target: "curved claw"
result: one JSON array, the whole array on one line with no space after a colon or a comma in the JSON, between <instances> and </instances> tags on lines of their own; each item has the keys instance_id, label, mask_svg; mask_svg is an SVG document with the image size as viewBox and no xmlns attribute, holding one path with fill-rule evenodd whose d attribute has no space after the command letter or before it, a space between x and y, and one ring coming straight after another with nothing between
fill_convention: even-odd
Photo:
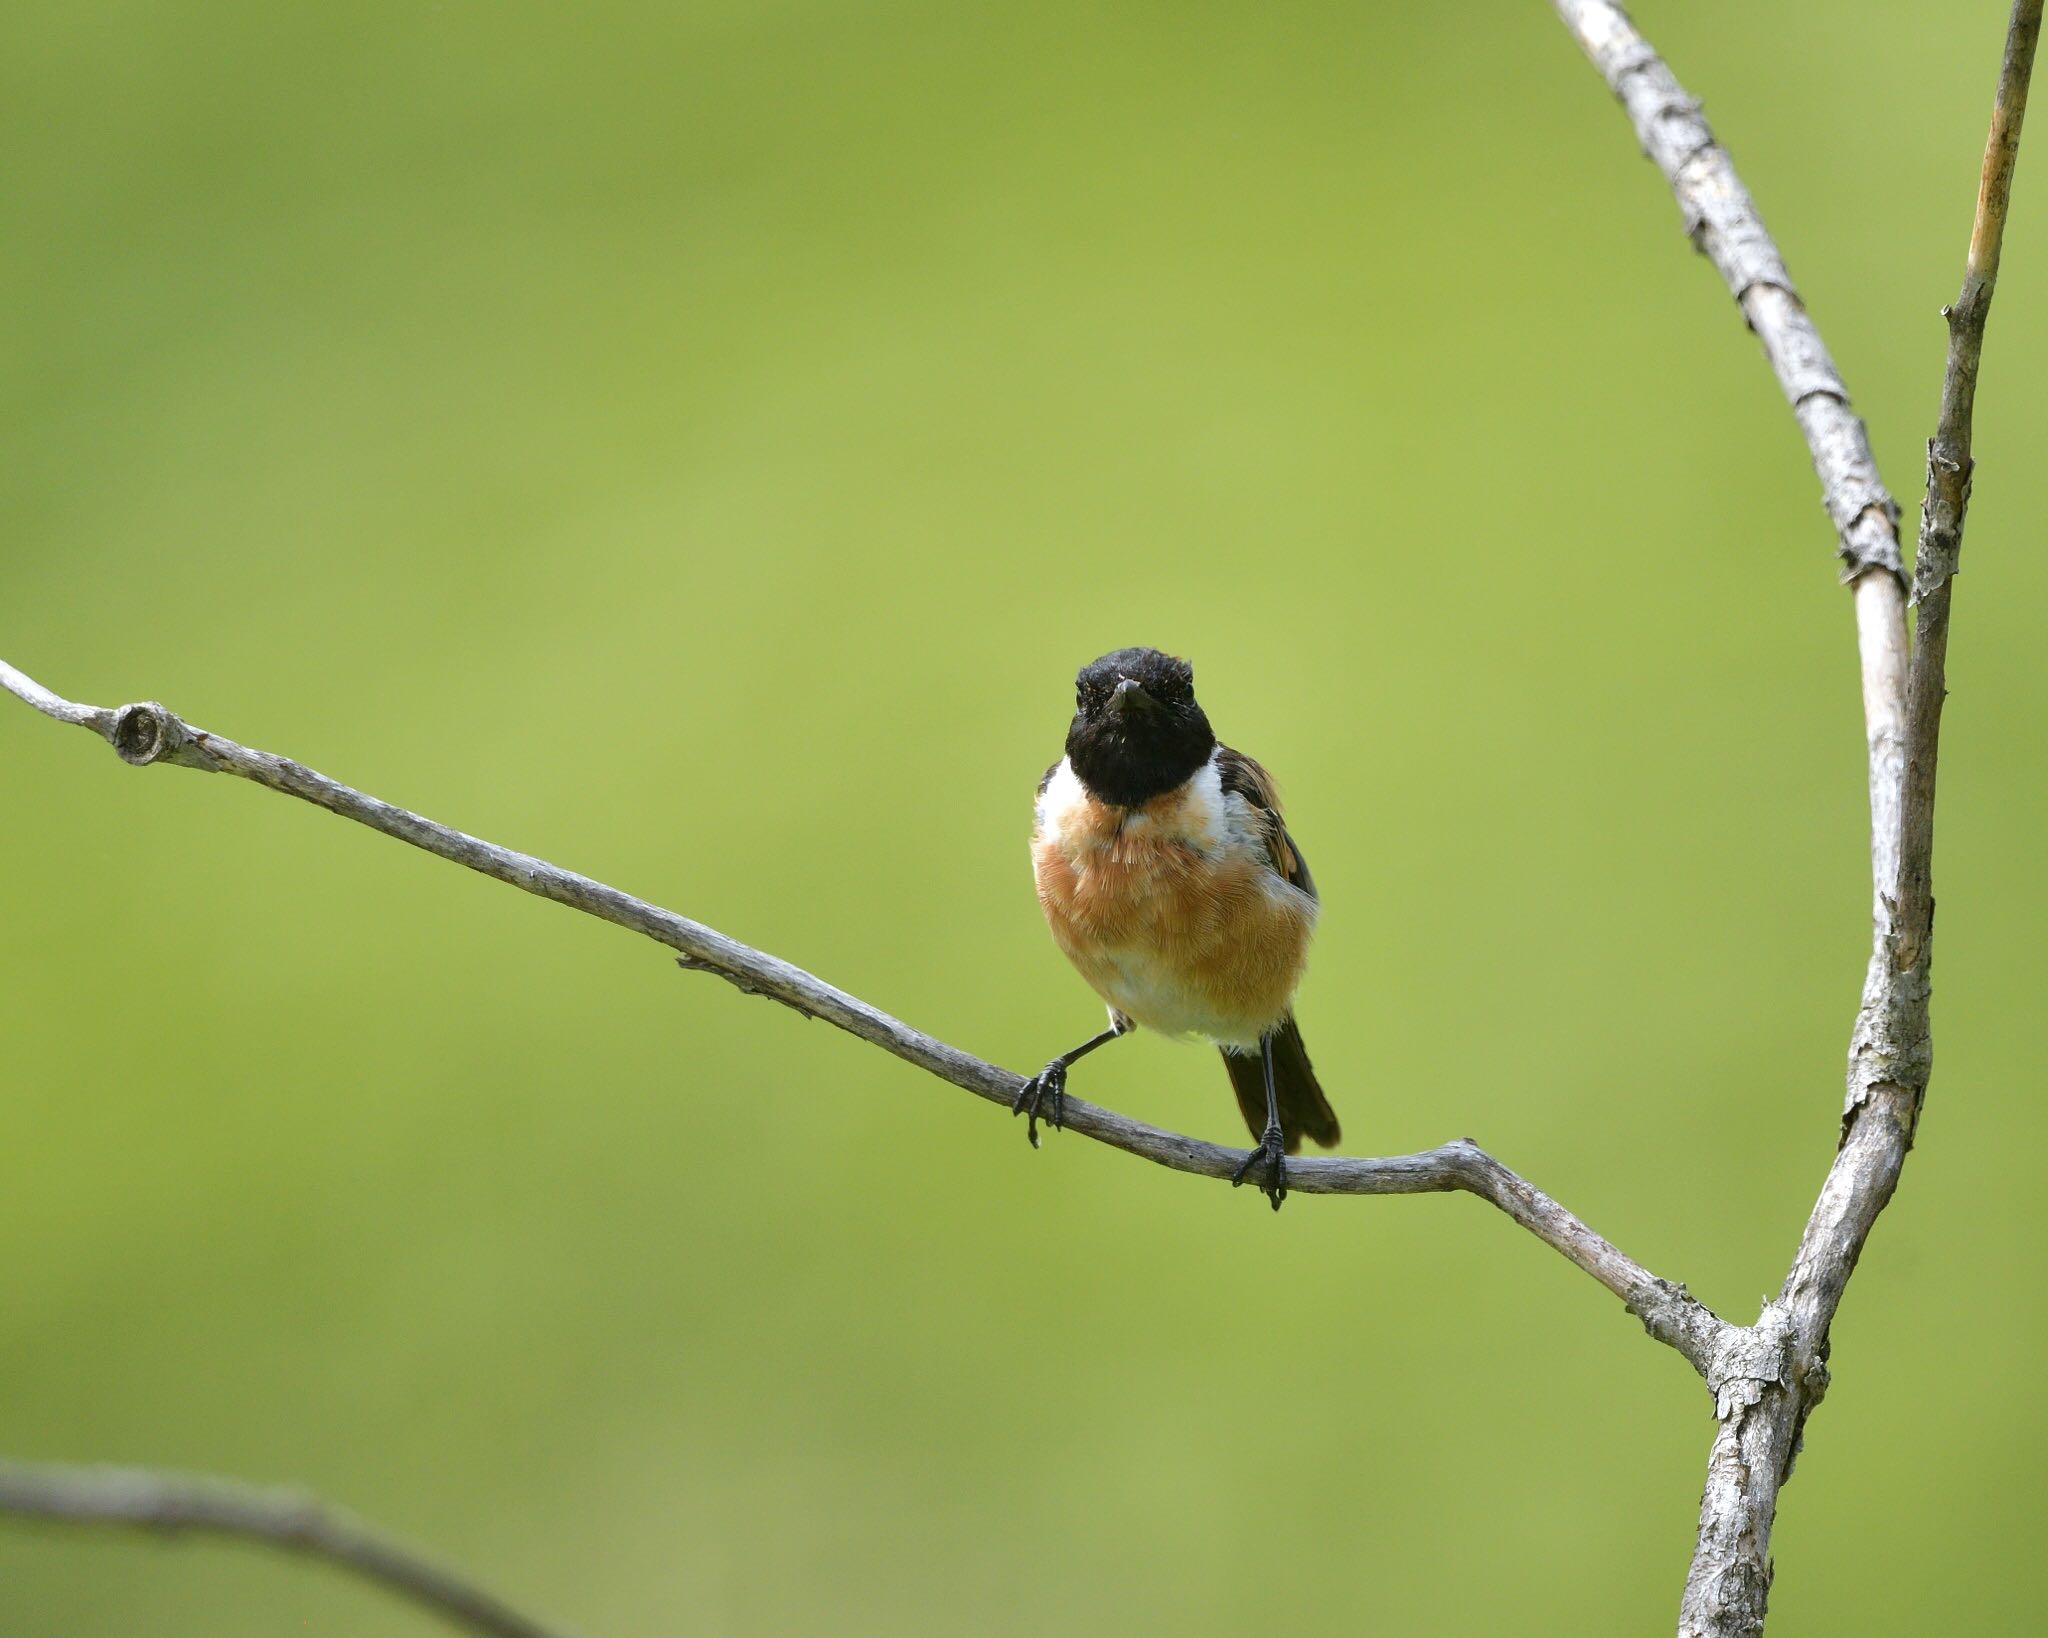
<instances>
[{"instance_id":1,"label":"curved claw","mask_svg":"<svg viewBox=\"0 0 2048 1638\"><path fill-rule=\"evenodd\" d=\"M1013 1116L1020 1113L1027 1114L1027 1138L1034 1150L1040 1146L1036 1129L1042 1116L1053 1130L1063 1128L1067 1064L1056 1059L1021 1086L1012 1104Z\"/></svg>"},{"instance_id":2,"label":"curved claw","mask_svg":"<svg viewBox=\"0 0 2048 1638\"><path fill-rule=\"evenodd\" d=\"M1232 1173L1232 1187L1241 1186L1260 1162L1266 1162L1267 1180L1258 1185L1267 1196L1274 1210L1279 1210L1287 1194L1284 1135L1279 1128L1269 1127L1263 1134L1258 1145L1248 1152Z\"/></svg>"}]
</instances>

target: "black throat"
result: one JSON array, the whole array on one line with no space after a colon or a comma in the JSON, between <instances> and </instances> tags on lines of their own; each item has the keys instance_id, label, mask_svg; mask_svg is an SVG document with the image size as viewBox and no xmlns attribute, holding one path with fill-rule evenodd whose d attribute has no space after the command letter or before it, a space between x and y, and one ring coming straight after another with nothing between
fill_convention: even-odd
<instances>
[{"instance_id":1,"label":"black throat","mask_svg":"<svg viewBox=\"0 0 2048 1638\"><path fill-rule=\"evenodd\" d=\"M1186 715L1103 721L1076 718L1065 743L1069 763L1085 788L1098 799L1117 807L1136 807L1185 783L1207 763L1216 745L1207 720L1197 708Z\"/></svg>"}]
</instances>

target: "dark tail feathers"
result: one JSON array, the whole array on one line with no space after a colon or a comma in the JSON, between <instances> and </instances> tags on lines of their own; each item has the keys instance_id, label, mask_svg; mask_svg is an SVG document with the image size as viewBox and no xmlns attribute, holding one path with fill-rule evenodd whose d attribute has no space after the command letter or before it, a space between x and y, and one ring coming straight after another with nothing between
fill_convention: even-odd
<instances>
[{"instance_id":1,"label":"dark tail feathers","mask_svg":"<svg viewBox=\"0 0 2048 1638\"><path fill-rule=\"evenodd\" d=\"M1325 1147L1335 1146L1342 1138L1339 1122L1317 1081L1296 1022L1290 1014L1271 1034L1277 1101L1288 1153L1296 1153L1305 1137ZM1254 1139L1262 1135L1266 1124L1266 1102L1260 1054L1239 1055L1227 1049L1222 1052L1243 1117Z\"/></svg>"}]
</instances>

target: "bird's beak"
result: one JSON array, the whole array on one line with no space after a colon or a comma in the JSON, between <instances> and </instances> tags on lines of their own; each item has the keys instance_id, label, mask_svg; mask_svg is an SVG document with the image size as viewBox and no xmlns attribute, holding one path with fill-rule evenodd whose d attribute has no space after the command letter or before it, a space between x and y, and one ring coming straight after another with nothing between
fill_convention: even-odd
<instances>
[{"instance_id":1,"label":"bird's beak","mask_svg":"<svg viewBox=\"0 0 2048 1638\"><path fill-rule=\"evenodd\" d=\"M1112 694L1110 703L1115 710L1122 714L1149 713L1156 708L1156 702L1135 679L1123 678L1117 685Z\"/></svg>"}]
</instances>

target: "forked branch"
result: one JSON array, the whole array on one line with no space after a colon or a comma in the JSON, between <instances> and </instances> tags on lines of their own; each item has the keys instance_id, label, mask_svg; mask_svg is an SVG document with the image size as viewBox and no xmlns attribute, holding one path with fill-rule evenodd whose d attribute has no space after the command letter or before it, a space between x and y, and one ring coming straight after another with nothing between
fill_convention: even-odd
<instances>
[{"instance_id":1,"label":"forked branch","mask_svg":"<svg viewBox=\"0 0 2048 1638\"><path fill-rule=\"evenodd\" d=\"M1603 0L1554 0L1555 8L1630 114L1640 140L1677 197L1693 240L1714 261L1758 336L1803 429L1855 595L1869 759L1874 944L1852 1039L1839 1147L1781 1290L1747 1334L1757 1339L1753 1374L1724 1388L1679 1625L1681 1638L1730 1638L1762 1632L1771 1575L1769 1544L1779 1489L1790 1473L1808 1415L1827 1391L1830 1325L1876 1219L1890 1200L1911 1142L1932 1063L1929 1025L1932 821L1950 594L1971 478L1971 408L2041 15L2041 0L2018 0L2012 12L1980 185L1963 293L1948 314L1951 344L1915 566L1919 642L1909 657L1893 505L1877 476L1864 431L1753 203L1691 97L1618 6Z\"/></svg>"}]
</instances>

